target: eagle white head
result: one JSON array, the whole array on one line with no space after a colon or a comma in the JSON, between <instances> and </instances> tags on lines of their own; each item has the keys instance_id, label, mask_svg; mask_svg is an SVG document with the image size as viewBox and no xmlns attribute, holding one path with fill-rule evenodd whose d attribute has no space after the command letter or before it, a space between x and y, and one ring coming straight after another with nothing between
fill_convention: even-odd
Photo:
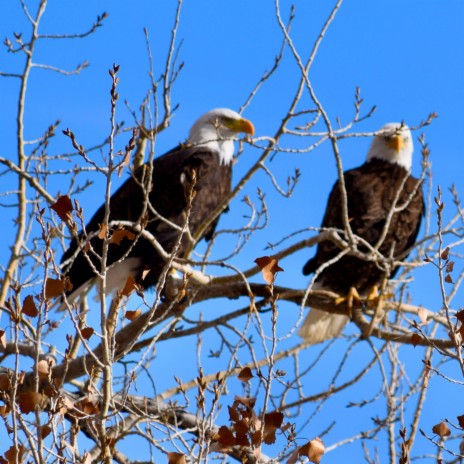
<instances>
[{"instance_id":1,"label":"eagle white head","mask_svg":"<svg viewBox=\"0 0 464 464\"><path fill-rule=\"evenodd\" d=\"M235 111L225 108L219 108L210 111L201 116L194 124L189 132L188 142L196 146L204 146L210 149L218 152L222 164L231 164L234 152L234 141L239 133L243 132L252 135L254 134L254 126L249 120L245 119Z\"/></svg>"},{"instance_id":2,"label":"eagle white head","mask_svg":"<svg viewBox=\"0 0 464 464\"><path fill-rule=\"evenodd\" d=\"M367 160L380 159L397 164L405 168L408 172L411 171L412 163L413 143L410 129L403 123L388 123L381 128L376 134L373 140L367 156Z\"/></svg>"}]
</instances>

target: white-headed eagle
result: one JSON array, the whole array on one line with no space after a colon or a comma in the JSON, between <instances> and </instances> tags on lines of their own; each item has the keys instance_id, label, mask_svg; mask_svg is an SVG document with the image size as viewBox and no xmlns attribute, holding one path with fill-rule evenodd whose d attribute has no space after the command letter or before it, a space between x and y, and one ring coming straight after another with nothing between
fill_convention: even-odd
<instances>
[{"instance_id":1,"label":"white-headed eagle","mask_svg":"<svg viewBox=\"0 0 464 464\"><path fill-rule=\"evenodd\" d=\"M141 226L156 239L167 254L172 253L176 245L176 256L181 258L192 245L192 237L211 239L219 218L215 218L208 227L204 228L205 223L230 193L234 150L234 139L242 132L253 135L254 125L233 110L220 108L208 112L199 118L191 128L187 141L161 156L154 159L151 168L151 177L147 176L150 167L148 163L135 170L130 177L110 198L108 224L123 220ZM144 289L155 286L166 264L151 242L135 231L135 239L123 238L119 244L110 243L108 247L107 262L108 269L106 286L107 292L123 287L129 275ZM101 273L103 242L97 235L104 220L105 208L103 204L80 234L78 239L74 238L62 259L64 275L68 276L73 288L67 295L68 302L72 302L79 294L86 293L95 281L97 276L95 270Z\"/></svg>"},{"instance_id":2,"label":"white-headed eagle","mask_svg":"<svg viewBox=\"0 0 464 464\"><path fill-rule=\"evenodd\" d=\"M413 144L410 130L405 124L391 123L380 128L373 140L365 163L359 167L344 172L349 224L354 235L360 237L373 247L378 247L378 251L385 257L397 260L404 260L415 243L424 211L423 195L419 180L410 175L412 162ZM373 260L366 260L347 254L323 270L316 278L313 288L332 291L340 295L347 295L353 287L361 295L365 296L375 286L380 284L385 276L385 269ZM348 321L348 316L335 314L311 308L298 334L309 343L317 343L338 336ZM345 237L342 213L342 199L340 185L337 181L331 190L321 228L335 228ZM310 275L341 252L332 241L325 241L318 244L316 255L305 264L302 274ZM399 268L395 268L386 278L392 278ZM360 243L359 250L367 253L368 249Z\"/></svg>"}]
</instances>

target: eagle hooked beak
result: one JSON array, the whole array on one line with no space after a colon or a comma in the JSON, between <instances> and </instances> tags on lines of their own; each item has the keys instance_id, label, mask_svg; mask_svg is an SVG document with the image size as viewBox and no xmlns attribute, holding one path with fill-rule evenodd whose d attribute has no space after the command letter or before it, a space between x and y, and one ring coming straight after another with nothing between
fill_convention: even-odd
<instances>
[{"instance_id":1,"label":"eagle hooked beak","mask_svg":"<svg viewBox=\"0 0 464 464\"><path fill-rule=\"evenodd\" d=\"M226 125L230 129L237 133L242 132L249 134L253 136L255 131L254 126L249 120L242 118L240 119L234 119L227 121Z\"/></svg>"},{"instance_id":2,"label":"eagle hooked beak","mask_svg":"<svg viewBox=\"0 0 464 464\"><path fill-rule=\"evenodd\" d=\"M387 143L388 147L398 152L402 149L404 145L403 138L401 135L393 135L387 139Z\"/></svg>"}]
</instances>

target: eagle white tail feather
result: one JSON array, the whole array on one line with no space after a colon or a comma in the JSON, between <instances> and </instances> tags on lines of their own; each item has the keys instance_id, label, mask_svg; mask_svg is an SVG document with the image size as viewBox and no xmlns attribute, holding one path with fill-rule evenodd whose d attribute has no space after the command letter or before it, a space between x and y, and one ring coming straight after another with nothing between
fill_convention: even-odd
<instances>
[{"instance_id":1,"label":"eagle white tail feather","mask_svg":"<svg viewBox=\"0 0 464 464\"><path fill-rule=\"evenodd\" d=\"M303 338L305 342L312 344L317 344L329 339L337 337L342 331L349 320L348 316L337 314L333 314L312 308L306 318L298 332L299 336Z\"/></svg>"},{"instance_id":2,"label":"eagle white tail feather","mask_svg":"<svg viewBox=\"0 0 464 464\"><path fill-rule=\"evenodd\" d=\"M129 275L135 279L139 270L141 259L133 257L126 259L110 268L107 273L106 286L107 293L108 295L114 291L123 289ZM96 281L95 277L86 282L78 288L73 290L67 297L68 303L72 303L81 295L86 295L90 290ZM63 311L67 308L63 302L57 307L57 311Z\"/></svg>"}]
</instances>

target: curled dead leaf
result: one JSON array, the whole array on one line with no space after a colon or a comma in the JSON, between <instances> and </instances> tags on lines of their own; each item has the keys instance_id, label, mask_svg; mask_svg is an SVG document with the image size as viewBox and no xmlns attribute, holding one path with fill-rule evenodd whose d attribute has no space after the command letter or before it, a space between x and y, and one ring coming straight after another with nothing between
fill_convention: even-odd
<instances>
[{"instance_id":1,"label":"curled dead leaf","mask_svg":"<svg viewBox=\"0 0 464 464\"><path fill-rule=\"evenodd\" d=\"M168 452L168 464L186 464L186 461L185 454L176 452Z\"/></svg>"},{"instance_id":2,"label":"curled dead leaf","mask_svg":"<svg viewBox=\"0 0 464 464\"><path fill-rule=\"evenodd\" d=\"M266 282L270 285L274 283L277 272L282 272L285 270L279 266L277 258L274 256L265 256L257 258L254 262L261 268L263 277Z\"/></svg>"},{"instance_id":3,"label":"curled dead leaf","mask_svg":"<svg viewBox=\"0 0 464 464\"><path fill-rule=\"evenodd\" d=\"M51 432L52 430L50 426L46 425L45 425L40 428L40 430L41 438L43 439L47 437Z\"/></svg>"},{"instance_id":4,"label":"curled dead leaf","mask_svg":"<svg viewBox=\"0 0 464 464\"><path fill-rule=\"evenodd\" d=\"M66 196L59 196L58 199L51 207L57 214L62 221L67 221L72 219L72 215L73 207L72 202L69 196L65 195Z\"/></svg>"},{"instance_id":5,"label":"curled dead leaf","mask_svg":"<svg viewBox=\"0 0 464 464\"><path fill-rule=\"evenodd\" d=\"M8 374L4 373L2 374L0 374L0 391L7 391L11 389L12 387L11 378Z\"/></svg>"},{"instance_id":6,"label":"curled dead leaf","mask_svg":"<svg viewBox=\"0 0 464 464\"><path fill-rule=\"evenodd\" d=\"M72 290L72 285L68 278L64 277L66 278L60 279L47 278L45 284L45 298L50 299L55 298L61 295L64 291L68 291Z\"/></svg>"},{"instance_id":7,"label":"curled dead leaf","mask_svg":"<svg viewBox=\"0 0 464 464\"><path fill-rule=\"evenodd\" d=\"M23 302L22 311L22 313L30 317L36 317L39 313L39 311L36 306L32 295L27 295L29 296L26 296Z\"/></svg>"},{"instance_id":8,"label":"curled dead leaf","mask_svg":"<svg viewBox=\"0 0 464 464\"><path fill-rule=\"evenodd\" d=\"M134 233L125 229L118 229L113 232L113 233L109 241L109 243L114 243L112 244L120 245L121 242L124 238L131 241L135 240L136 236Z\"/></svg>"},{"instance_id":9,"label":"curled dead leaf","mask_svg":"<svg viewBox=\"0 0 464 464\"><path fill-rule=\"evenodd\" d=\"M450 248L448 247L446 247L441 254L441 258L444 260L448 260Z\"/></svg>"},{"instance_id":10,"label":"curled dead leaf","mask_svg":"<svg viewBox=\"0 0 464 464\"><path fill-rule=\"evenodd\" d=\"M17 447L13 444L4 454L4 456L8 464L19 464L23 462L24 461L24 457L26 453L26 448L22 445L18 445Z\"/></svg>"},{"instance_id":11,"label":"curled dead leaf","mask_svg":"<svg viewBox=\"0 0 464 464\"><path fill-rule=\"evenodd\" d=\"M464 429L464 415L459 415L461 416L457 416L457 419L460 427Z\"/></svg>"},{"instance_id":12,"label":"curled dead leaf","mask_svg":"<svg viewBox=\"0 0 464 464\"><path fill-rule=\"evenodd\" d=\"M422 339L422 338L419 334L415 333L414 332L411 336L411 342L414 347L415 347L419 344Z\"/></svg>"},{"instance_id":13,"label":"curled dead leaf","mask_svg":"<svg viewBox=\"0 0 464 464\"><path fill-rule=\"evenodd\" d=\"M108 230L108 225L103 223L101 224L99 224L99 231L98 235L97 235L99 239L104 240L106 237Z\"/></svg>"},{"instance_id":14,"label":"curled dead leaf","mask_svg":"<svg viewBox=\"0 0 464 464\"><path fill-rule=\"evenodd\" d=\"M270 413L265 414L264 419L264 435L262 439L265 444L273 444L276 439L276 433L281 427L284 417L283 412L275 411Z\"/></svg>"},{"instance_id":15,"label":"curled dead leaf","mask_svg":"<svg viewBox=\"0 0 464 464\"><path fill-rule=\"evenodd\" d=\"M239 404L250 410L254 408L254 406L256 403L256 398L254 397L241 397L235 394L233 407L235 407Z\"/></svg>"},{"instance_id":16,"label":"curled dead leaf","mask_svg":"<svg viewBox=\"0 0 464 464\"><path fill-rule=\"evenodd\" d=\"M228 406L229 416L229 420L232 422L237 422L241 420L241 416L239 412L234 407Z\"/></svg>"},{"instance_id":17,"label":"curled dead leaf","mask_svg":"<svg viewBox=\"0 0 464 464\"><path fill-rule=\"evenodd\" d=\"M432 432L440 436L441 437L446 437L450 435L452 433L451 432L445 421L443 421L438 424L434 425L432 429Z\"/></svg>"},{"instance_id":18,"label":"curled dead leaf","mask_svg":"<svg viewBox=\"0 0 464 464\"><path fill-rule=\"evenodd\" d=\"M18 402L20 409L23 414L27 414L36 410L36 408L40 410L44 409L48 401L47 396L41 393L37 392L29 391L21 392L18 396Z\"/></svg>"},{"instance_id":19,"label":"curled dead leaf","mask_svg":"<svg viewBox=\"0 0 464 464\"><path fill-rule=\"evenodd\" d=\"M464 323L464 310L461 310L456 313L456 318L462 323Z\"/></svg>"},{"instance_id":20,"label":"curled dead leaf","mask_svg":"<svg viewBox=\"0 0 464 464\"><path fill-rule=\"evenodd\" d=\"M0 417L5 418L8 416L11 411L11 409L9 405L5 404L5 405L0 406Z\"/></svg>"},{"instance_id":21,"label":"curled dead leaf","mask_svg":"<svg viewBox=\"0 0 464 464\"><path fill-rule=\"evenodd\" d=\"M251 369L248 367L246 367L242 369L238 375L238 379L243 382L248 382L253 376Z\"/></svg>"},{"instance_id":22,"label":"curled dead leaf","mask_svg":"<svg viewBox=\"0 0 464 464\"><path fill-rule=\"evenodd\" d=\"M140 309L136 309L138 310L129 310L125 312L125 318L131 321L133 321L139 318L142 313L142 310Z\"/></svg>"},{"instance_id":23,"label":"curled dead leaf","mask_svg":"<svg viewBox=\"0 0 464 464\"><path fill-rule=\"evenodd\" d=\"M81 330L82 339L83 337L85 340L89 340L90 338L94 333L94 329L90 327L86 327L82 329Z\"/></svg>"},{"instance_id":24,"label":"curled dead leaf","mask_svg":"<svg viewBox=\"0 0 464 464\"><path fill-rule=\"evenodd\" d=\"M304 456L308 457L309 461L315 464L319 464L323 455L325 452L325 447L322 441L319 437L317 437L306 444L299 448L299 456Z\"/></svg>"},{"instance_id":25,"label":"curled dead leaf","mask_svg":"<svg viewBox=\"0 0 464 464\"><path fill-rule=\"evenodd\" d=\"M221 426L219 429L218 433L216 435L215 439L223 449L229 448L235 445L236 444L236 440L232 431L226 426Z\"/></svg>"}]
</instances>

